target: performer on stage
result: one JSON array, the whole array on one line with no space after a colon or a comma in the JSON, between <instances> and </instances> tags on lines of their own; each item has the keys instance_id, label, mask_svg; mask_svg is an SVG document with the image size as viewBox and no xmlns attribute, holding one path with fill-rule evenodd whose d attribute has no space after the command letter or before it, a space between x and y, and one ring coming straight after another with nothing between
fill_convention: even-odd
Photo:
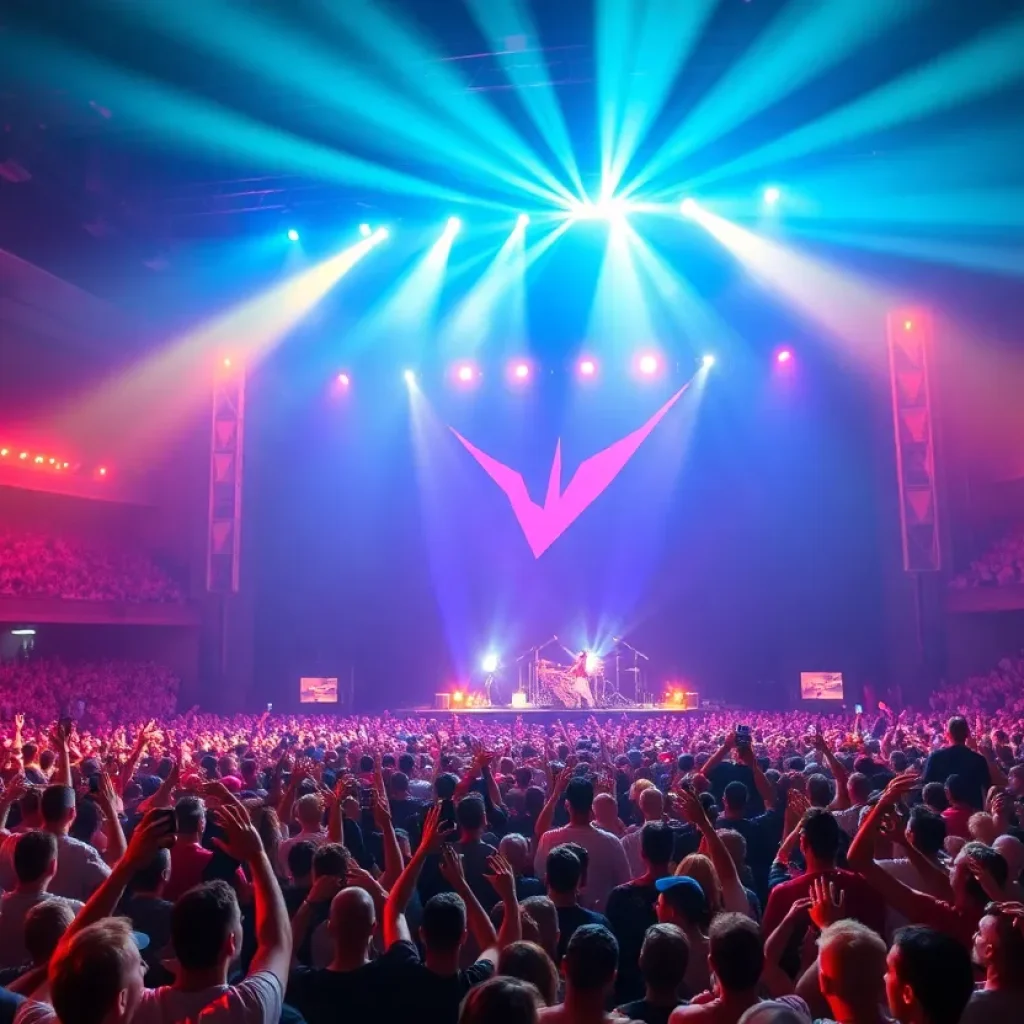
<instances>
[{"instance_id":1,"label":"performer on stage","mask_svg":"<svg viewBox=\"0 0 1024 1024\"><path fill-rule=\"evenodd\" d=\"M582 650L577 656L570 671L573 677L573 683L572 690L586 706L591 708L595 706L595 700L591 689L587 664L588 652Z\"/></svg>"}]
</instances>

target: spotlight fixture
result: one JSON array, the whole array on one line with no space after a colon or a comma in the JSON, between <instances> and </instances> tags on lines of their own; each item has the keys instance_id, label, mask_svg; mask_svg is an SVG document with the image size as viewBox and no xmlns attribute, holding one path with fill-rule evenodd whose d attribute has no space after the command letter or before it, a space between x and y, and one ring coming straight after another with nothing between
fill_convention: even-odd
<instances>
[{"instance_id":1,"label":"spotlight fixture","mask_svg":"<svg viewBox=\"0 0 1024 1024\"><path fill-rule=\"evenodd\" d=\"M471 382L476 374L473 366L468 363L461 363L456 369L456 376L459 381L463 383L467 383Z\"/></svg>"},{"instance_id":2,"label":"spotlight fixture","mask_svg":"<svg viewBox=\"0 0 1024 1024\"><path fill-rule=\"evenodd\" d=\"M778 351L776 355L776 361L780 364L785 364L790 362L793 357L792 351L788 348L783 348Z\"/></svg>"},{"instance_id":3,"label":"spotlight fixture","mask_svg":"<svg viewBox=\"0 0 1024 1024\"><path fill-rule=\"evenodd\" d=\"M709 353L704 355L702 359L702 366L706 369L710 369L715 363L715 356Z\"/></svg>"},{"instance_id":4,"label":"spotlight fixture","mask_svg":"<svg viewBox=\"0 0 1024 1024\"><path fill-rule=\"evenodd\" d=\"M338 384L343 388L349 388L351 381L350 377L347 373L343 372L338 374L337 379Z\"/></svg>"},{"instance_id":5,"label":"spotlight fixture","mask_svg":"<svg viewBox=\"0 0 1024 1024\"><path fill-rule=\"evenodd\" d=\"M640 373L646 376L652 376L658 371L658 360L656 356L652 354L645 354L639 358L638 366Z\"/></svg>"},{"instance_id":6,"label":"spotlight fixture","mask_svg":"<svg viewBox=\"0 0 1024 1024\"><path fill-rule=\"evenodd\" d=\"M498 670L500 662L499 655L494 652L489 652L481 659L481 667L483 672L487 674L493 674Z\"/></svg>"},{"instance_id":7,"label":"spotlight fixture","mask_svg":"<svg viewBox=\"0 0 1024 1024\"><path fill-rule=\"evenodd\" d=\"M584 377L590 378L595 376L597 371L597 365L594 359L586 357L581 359L578 365L579 374Z\"/></svg>"},{"instance_id":8,"label":"spotlight fixture","mask_svg":"<svg viewBox=\"0 0 1024 1024\"><path fill-rule=\"evenodd\" d=\"M903 323L904 330L910 332L913 328L913 322L908 319Z\"/></svg>"},{"instance_id":9,"label":"spotlight fixture","mask_svg":"<svg viewBox=\"0 0 1024 1024\"><path fill-rule=\"evenodd\" d=\"M412 386L416 384L416 375L412 369L406 369L403 374L404 381L407 385Z\"/></svg>"},{"instance_id":10,"label":"spotlight fixture","mask_svg":"<svg viewBox=\"0 0 1024 1024\"><path fill-rule=\"evenodd\" d=\"M298 230L292 228L287 231L287 237L289 241L294 242L298 242L300 237Z\"/></svg>"},{"instance_id":11,"label":"spotlight fixture","mask_svg":"<svg viewBox=\"0 0 1024 1024\"><path fill-rule=\"evenodd\" d=\"M683 215L690 217L694 216L697 212L699 208L698 203L692 197L688 197L683 199L680 205L680 210Z\"/></svg>"},{"instance_id":12,"label":"spotlight fixture","mask_svg":"<svg viewBox=\"0 0 1024 1024\"><path fill-rule=\"evenodd\" d=\"M518 361L512 364L511 371L511 375L513 379L520 382L525 381L530 377L530 364L524 361Z\"/></svg>"},{"instance_id":13,"label":"spotlight fixture","mask_svg":"<svg viewBox=\"0 0 1024 1024\"><path fill-rule=\"evenodd\" d=\"M362 238L369 238L373 233L372 229L369 224L365 223L359 224L359 232Z\"/></svg>"},{"instance_id":14,"label":"spotlight fixture","mask_svg":"<svg viewBox=\"0 0 1024 1024\"><path fill-rule=\"evenodd\" d=\"M763 200L766 205L773 206L777 204L781 197L781 190L776 186L767 186L763 192Z\"/></svg>"},{"instance_id":15,"label":"spotlight fixture","mask_svg":"<svg viewBox=\"0 0 1024 1024\"><path fill-rule=\"evenodd\" d=\"M524 229L530 223L530 218L528 214L523 213L518 216L517 221L517 226L520 230Z\"/></svg>"},{"instance_id":16,"label":"spotlight fixture","mask_svg":"<svg viewBox=\"0 0 1024 1024\"><path fill-rule=\"evenodd\" d=\"M448 219L446 226L446 231L451 235L457 235L461 229L462 225L460 218L453 216Z\"/></svg>"}]
</instances>

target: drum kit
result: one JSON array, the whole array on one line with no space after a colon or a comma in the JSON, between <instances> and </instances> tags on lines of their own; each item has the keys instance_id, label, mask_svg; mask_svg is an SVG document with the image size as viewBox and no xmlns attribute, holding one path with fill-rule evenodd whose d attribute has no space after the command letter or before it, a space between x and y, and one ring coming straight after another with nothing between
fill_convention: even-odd
<instances>
[{"instance_id":1,"label":"drum kit","mask_svg":"<svg viewBox=\"0 0 1024 1024\"><path fill-rule=\"evenodd\" d=\"M532 707L561 707L570 708L593 707L633 707L641 705L645 698L645 681L641 661L646 662L648 657L621 638L614 638L615 645L607 655L600 657L592 653L586 656L586 675L575 668L580 659L554 636L543 643L531 648L516 659L519 667L519 690L527 694L528 702ZM555 644L572 660L568 665L545 654ZM624 692L624 685L631 693Z\"/></svg>"}]
</instances>

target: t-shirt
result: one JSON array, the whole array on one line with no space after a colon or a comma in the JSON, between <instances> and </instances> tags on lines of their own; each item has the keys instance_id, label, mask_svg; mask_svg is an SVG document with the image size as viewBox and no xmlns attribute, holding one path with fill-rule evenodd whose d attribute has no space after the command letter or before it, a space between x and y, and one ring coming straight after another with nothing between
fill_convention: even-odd
<instances>
[{"instance_id":1,"label":"t-shirt","mask_svg":"<svg viewBox=\"0 0 1024 1024\"><path fill-rule=\"evenodd\" d=\"M1024 991L1020 990L1003 991L979 989L973 993L960 1019L960 1024L1018 1024L1024 1020Z\"/></svg>"},{"instance_id":2,"label":"t-shirt","mask_svg":"<svg viewBox=\"0 0 1024 1024\"><path fill-rule=\"evenodd\" d=\"M52 894L81 902L85 902L110 874L110 867L105 863L97 850L89 844L65 835L57 835L58 857L57 871L49 885L49 890Z\"/></svg>"},{"instance_id":3,"label":"t-shirt","mask_svg":"<svg viewBox=\"0 0 1024 1024\"><path fill-rule=\"evenodd\" d=\"M26 893L12 892L4 895L0 901L0 968L9 968L18 967L31 960L24 942L24 920L30 910L39 903L56 899L69 905L75 915L79 912L84 904L78 901L62 899L47 892L41 893Z\"/></svg>"},{"instance_id":4,"label":"t-shirt","mask_svg":"<svg viewBox=\"0 0 1024 1024\"><path fill-rule=\"evenodd\" d=\"M584 925L597 924L610 929L609 921L604 915L577 905L557 908L560 935L557 951L559 963L564 956L570 939L576 930Z\"/></svg>"},{"instance_id":5,"label":"t-shirt","mask_svg":"<svg viewBox=\"0 0 1024 1024\"><path fill-rule=\"evenodd\" d=\"M279 1024L283 1002L283 993L277 977L268 972L257 972L235 986L215 986L194 992L180 991L170 987L144 990L141 1001L132 1018L132 1024L240 1024ZM22 1005L15 1018L15 1024L59 1024L51 1004L31 1000Z\"/></svg>"},{"instance_id":6,"label":"t-shirt","mask_svg":"<svg viewBox=\"0 0 1024 1024\"><path fill-rule=\"evenodd\" d=\"M396 958L387 954L355 970L343 972L297 966L291 973L286 995L287 1002L300 1012L309 1024L336 1024L342 1009L346 1020L354 1022L369 1021L375 1018L385 1019L383 1012L394 997L393 986L395 960L401 962L405 951L400 951Z\"/></svg>"},{"instance_id":7,"label":"t-shirt","mask_svg":"<svg viewBox=\"0 0 1024 1024\"><path fill-rule=\"evenodd\" d=\"M212 850L207 849L198 843L177 843L170 849L171 867L171 876L165 888L165 897L173 903L179 896L203 882L205 870L214 855Z\"/></svg>"},{"instance_id":8,"label":"t-shirt","mask_svg":"<svg viewBox=\"0 0 1024 1024\"><path fill-rule=\"evenodd\" d=\"M983 756L963 745L952 745L933 752L927 759L922 784L933 782L945 783L950 775L956 774L963 779L970 789L969 801L974 808L980 811L983 807L984 796L991 784L991 777L987 761Z\"/></svg>"},{"instance_id":9,"label":"t-shirt","mask_svg":"<svg viewBox=\"0 0 1024 1024\"><path fill-rule=\"evenodd\" d=\"M294 836L280 843L278 851L278 865L280 873L285 877L289 877L288 860L288 855L291 849L300 841L310 841L318 848L328 842L328 835L325 829L311 832L301 831Z\"/></svg>"},{"instance_id":10,"label":"t-shirt","mask_svg":"<svg viewBox=\"0 0 1024 1024\"><path fill-rule=\"evenodd\" d=\"M713 794L717 803L721 806L724 790L731 781L742 781L748 790L747 812L751 814L758 814L763 812L765 808L763 799L756 789L755 778L753 771L748 765L733 761L723 760L706 774Z\"/></svg>"},{"instance_id":11,"label":"t-shirt","mask_svg":"<svg viewBox=\"0 0 1024 1024\"><path fill-rule=\"evenodd\" d=\"M817 873L809 872L775 886L770 893L762 924L762 933L769 937L797 900L808 897L813 879L819 877L834 883L844 893L846 914L876 931L881 937L886 934L886 904L876 890L860 875L841 869Z\"/></svg>"},{"instance_id":12,"label":"t-shirt","mask_svg":"<svg viewBox=\"0 0 1024 1024\"><path fill-rule=\"evenodd\" d=\"M123 898L117 912L131 920L133 929L146 935L149 939L149 944L142 952L142 957L150 967L160 964L170 943L172 903L162 898L150 896L131 895Z\"/></svg>"},{"instance_id":13,"label":"t-shirt","mask_svg":"<svg viewBox=\"0 0 1024 1024\"><path fill-rule=\"evenodd\" d=\"M589 857L586 887L580 893L580 904L592 910L603 911L613 888L629 881L631 876L626 855L619 838L592 825L580 826L570 824L564 827L547 831L539 838L535 859L535 867L542 879L546 879L546 859L551 850L564 843L576 842L587 850Z\"/></svg>"},{"instance_id":14,"label":"t-shirt","mask_svg":"<svg viewBox=\"0 0 1024 1024\"><path fill-rule=\"evenodd\" d=\"M489 960L479 960L467 968L452 976L441 976L428 969L421 961L416 947L412 942L400 941L393 944L382 959L389 963L383 974L388 986L390 1004L375 1014L374 1019L392 1021L407 1020L422 1024L457 1024L461 1002L469 989L491 977L495 972L495 964Z\"/></svg>"},{"instance_id":15,"label":"t-shirt","mask_svg":"<svg viewBox=\"0 0 1024 1024\"><path fill-rule=\"evenodd\" d=\"M958 837L966 840L970 838L969 820L975 812L971 809L950 807L941 812L941 817L945 823L947 836Z\"/></svg>"},{"instance_id":16,"label":"t-shirt","mask_svg":"<svg viewBox=\"0 0 1024 1024\"><path fill-rule=\"evenodd\" d=\"M645 990L645 984L638 963L641 949L647 929L657 923L656 904L658 893L654 885L630 882L613 890L608 900L607 915L611 930L619 943L619 966L615 984L615 1001L641 1000Z\"/></svg>"},{"instance_id":17,"label":"t-shirt","mask_svg":"<svg viewBox=\"0 0 1024 1024\"><path fill-rule=\"evenodd\" d=\"M651 1003L644 999L640 999L619 1005L616 1012L629 1020L641 1021L645 1024L667 1024L673 1010L678 1006L687 1005L685 1000L677 1000L672 1006L662 1006Z\"/></svg>"}]
</instances>

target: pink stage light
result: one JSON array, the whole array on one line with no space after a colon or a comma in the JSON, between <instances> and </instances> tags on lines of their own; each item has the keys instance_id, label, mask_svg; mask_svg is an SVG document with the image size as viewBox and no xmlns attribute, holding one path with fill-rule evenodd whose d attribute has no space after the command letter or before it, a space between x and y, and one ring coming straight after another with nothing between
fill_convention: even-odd
<instances>
[{"instance_id":1,"label":"pink stage light","mask_svg":"<svg viewBox=\"0 0 1024 1024\"><path fill-rule=\"evenodd\" d=\"M530 368L528 363L524 362L518 362L513 365L512 372L513 377L519 381L524 381L528 379L530 374Z\"/></svg>"},{"instance_id":2,"label":"pink stage light","mask_svg":"<svg viewBox=\"0 0 1024 1024\"><path fill-rule=\"evenodd\" d=\"M597 370L597 366L595 361L590 358L584 358L579 363L578 367L580 375L584 377L595 377Z\"/></svg>"},{"instance_id":3,"label":"pink stage light","mask_svg":"<svg viewBox=\"0 0 1024 1024\"><path fill-rule=\"evenodd\" d=\"M652 376L658 371L658 360L656 356L652 354L646 354L641 357L638 364L640 373L646 376Z\"/></svg>"},{"instance_id":4,"label":"pink stage light","mask_svg":"<svg viewBox=\"0 0 1024 1024\"><path fill-rule=\"evenodd\" d=\"M472 382L478 374L475 365L465 362L457 365L455 371L455 376L457 381L463 384L468 384Z\"/></svg>"},{"instance_id":5,"label":"pink stage light","mask_svg":"<svg viewBox=\"0 0 1024 1024\"><path fill-rule=\"evenodd\" d=\"M787 348L783 348L776 354L776 361L780 364L785 364L790 362L793 358L793 354L791 350Z\"/></svg>"},{"instance_id":6,"label":"pink stage light","mask_svg":"<svg viewBox=\"0 0 1024 1024\"><path fill-rule=\"evenodd\" d=\"M338 375L337 380L338 384L343 388L349 388L351 381L349 375L343 372Z\"/></svg>"}]
</instances>

